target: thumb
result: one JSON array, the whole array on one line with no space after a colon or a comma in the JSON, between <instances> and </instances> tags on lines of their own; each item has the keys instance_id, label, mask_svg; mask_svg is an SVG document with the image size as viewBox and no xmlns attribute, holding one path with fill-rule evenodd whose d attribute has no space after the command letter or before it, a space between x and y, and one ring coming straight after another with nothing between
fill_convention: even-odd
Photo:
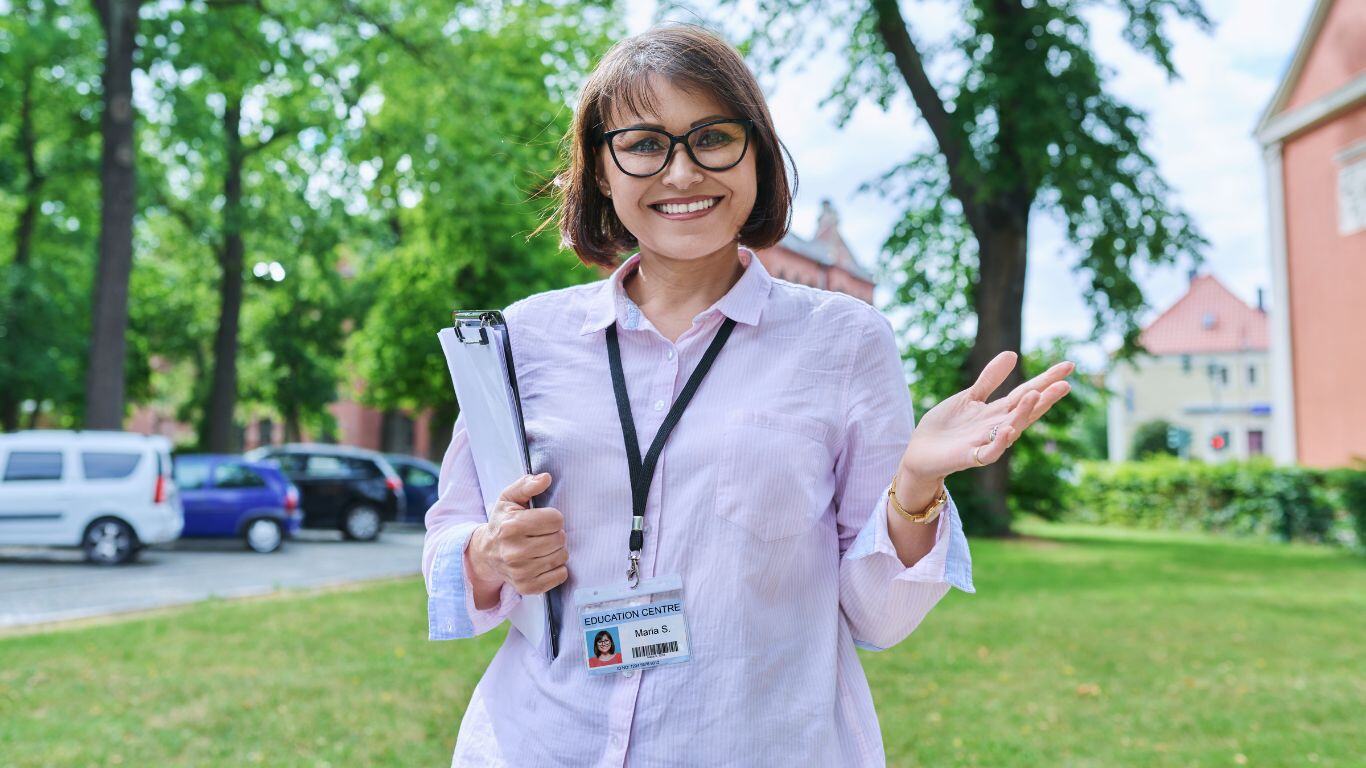
<instances>
[{"instance_id":1,"label":"thumb","mask_svg":"<svg viewBox=\"0 0 1366 768\"><path fill-rule=\"evenodd\" d=\"M499 499L523 506L535 496L541 493L549 486L551 478L550 474L545 472L533 475L525 475L505 488Z\"/></svg>"}]
</instances>

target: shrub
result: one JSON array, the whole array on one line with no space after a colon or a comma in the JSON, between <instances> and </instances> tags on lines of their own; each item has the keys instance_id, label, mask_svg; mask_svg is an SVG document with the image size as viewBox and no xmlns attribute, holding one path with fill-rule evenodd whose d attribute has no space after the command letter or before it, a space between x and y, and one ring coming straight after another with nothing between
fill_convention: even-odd
<instances>
[{"instance_id":1,"label":"shrub","mask_svg":"<svg viewBox=\"0 0 1366 768\"><path fill-rule=\"evenodd\" d=\"M1069 519L1134 527L1195 530L1251 535L1273 535L1282 539L1327 540L1334 524L1334 507L1324 471L1296 467L1277 467L1266 459L1214 464L1157 456L1145 461L1112 464L1088 461L1080 469Z\"/></svg>"}]
</instances>

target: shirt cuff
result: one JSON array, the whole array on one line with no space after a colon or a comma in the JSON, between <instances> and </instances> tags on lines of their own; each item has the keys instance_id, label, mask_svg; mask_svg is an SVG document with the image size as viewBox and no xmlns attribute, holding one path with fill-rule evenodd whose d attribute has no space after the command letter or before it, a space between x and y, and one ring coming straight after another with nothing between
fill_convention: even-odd
<instances>
[{"instance_id":1,"label":"shirt cuff","mask_svg":"<svg viewBox=\"0 0 1366 768\"><path fill-rule=\"evenodd\" d=\"M936 521L935 543L931 550L909 567L902 565L889 533L887 517L888 487L880 495L868 520L844 556L846 560L853 561L868 557L888 558L899 568L892 580L934 583L946 583L968 593L976 593L972 583L970 554L955 503L951 495Z\"/></svg>"},{"instance_id":2,"label":"shirt cuff","mask_svg":"<svg viewBox=\"0 0 1366 768\"><path fill-rule=\"evenodd\" d=\"M465 552L477 523L454 525L437 540L428 582L429 640L443 640L469 638L491 630L500 624L520 602L521 596L510 583L505 582L501 588L497 604L485 610L475 608L470 576L465 566Z\"/></svg>"}]
</instances>

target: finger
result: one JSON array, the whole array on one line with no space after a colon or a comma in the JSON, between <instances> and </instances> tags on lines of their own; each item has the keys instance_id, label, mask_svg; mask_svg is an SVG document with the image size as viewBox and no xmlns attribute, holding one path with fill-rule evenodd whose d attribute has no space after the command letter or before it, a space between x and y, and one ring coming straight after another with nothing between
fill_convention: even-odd
<instances>
[{"instance_id":1,"label":"finger","mask_svg":"<svg viewBox=\"0 0 1366 768\"><path fill-rule=\"evenodd\" d=\"M558 509L551 507L519 510L515 517L517 524L515 529L518 534L524 536L542 536L562 531L564 526L564 516Z\"/></svg>"},{"instance_id":2,"label":"finger","mask_svg":"<svg viewBox=\"0 0 1366 768\"><path fill-rule=\"evenodd\" d=\"M567 537L563 529L548 534L527 536L519 541L516 546L517 556L528 558L542 557L564 547L567 542Z\"/></svg>"},{"instance_id":3,"label":"finger","mask_svg":"<svg viewBox=\"0 0 1366 768\"><path fill-rule=\"evenodd\" d=\"M1052 366L1042 373L1019 385L1006 396L995 401L990 404L993 409L1001 412L1013 410L1018 404L1021 398L1030 391L1042 391L1056 382L1060 381L1072 373L1075 369L1075 364L1070 361L1063 361Z\"/></svg>"},{"instance_id":4,"label":"finger","mask_svg":"<svg viewBox=\"0 0 1366 768\"><path fill-rule=\"evenodd\" d=\"M499 496L499 501L505 501L517 506L526 506L533 497L541 493L549 486L551 478L549 473L544 473L525 475L507 486Z\"/></svg>"},{"instance_id":5,"label":"finger","mask_svg":"<svg viewBox=\"0 0 1366 768\"><path fill-rule=\"evenodd\" d=\"M563 583L567 580L567 567L561 566L541 575L530 581L526 588L517 590L524 595L531 595L542 594Z\"/></svg>"},{"instance_id":6,"label":"finger","mask_svg":"<svg viewBox=\"0 0 1366 768\"><path fill-rule=\"evenodd\" d=\"M967 390L969 399L982 402L1003 383L1014 367L1018 356L1012 351L1003 351L993 358L983 369L975 383Z\"/></svg>"},{"instance_id":7,"label":"finger","mask_svg":"<svg viewBox=\"0 0 1366 768\"><path fill-rule=\"evenodd\" d=\"M970 466L978 467L977 459L980 459L981 465L987 465L997 461L1009 446L1015 432L1012 426L1007 425L998 430L996 438L986 445L969 452L975 452L975 456L969 455Z\"/></svg>"},{"instance_id":8,"label":"finger","mask_svg":"<svg viewBox=\"0 0 1366 768\"><path fill-rule=\"evenodd\" d=\"M1033 408L1026 426L1031 425L1039 420L1054 405L1070 392L1070 384L1064 381L1054 383L1043 391L1039 400Z\"/></svg>"},{"instance_id":9,"label":"finger","mask_svg":"<svg viewBox=\"0 0 1366 768\"><path fill-rule=\"evenodd\" d=\"M528 581L566 564L568 560L568 554L566 548L560 548L541 556L522 559L511 566L512 575L520 581Z\"/></svg>"}]
</instances>

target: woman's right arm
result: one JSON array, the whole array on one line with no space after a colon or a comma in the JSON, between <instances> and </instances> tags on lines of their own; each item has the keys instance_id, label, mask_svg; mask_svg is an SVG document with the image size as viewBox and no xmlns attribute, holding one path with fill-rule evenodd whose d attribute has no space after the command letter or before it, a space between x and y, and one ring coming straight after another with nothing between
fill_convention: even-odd
<instances>
[{"instance_id":1,"label":"woman's right arm","mask_svg":"<svg viewBox=\"0 0 1366 768\"><path fill-rule=\"evenodd\" d=\"M492 510L486 514L463 415L456 419L450 444L442 462L438 500L427 513L422 566L429 599L429 638L435 640L466 638L487 632L502 622L525 594L539 594L566 580L563 516L553 508L525 509L526 502L549 486L549 475L523 477L506 488Z\"/></svg>"}]
</instances>

